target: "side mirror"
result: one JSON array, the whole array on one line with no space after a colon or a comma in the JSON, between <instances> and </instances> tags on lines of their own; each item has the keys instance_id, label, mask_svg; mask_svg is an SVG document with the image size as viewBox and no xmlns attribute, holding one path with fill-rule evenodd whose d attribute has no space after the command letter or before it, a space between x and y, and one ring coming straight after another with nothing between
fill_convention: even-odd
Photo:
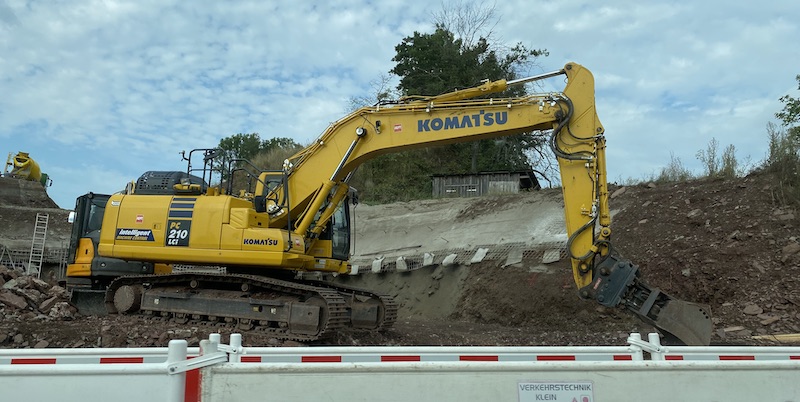
<instances>
[{"instance_id":1,"label":"side mirror","mask_svg":"<svg viewBox=\"0 0 800 402\"><path fill-rule=\"evenodd\" d=\"M267 207L266 206L267 202L267 197L263 195L258 195L260 196L255 196L253 202L255 211L258 213L262 213L267 211Z\"/></svg>"},{"instance_id":2,"label":"side mirror","mask_svg":"<svg viewBox=\"0 0 800 402\"><path fill-rule=\"evenodd\" d=\"M74 223L76 215L75 211L70 211L70 212L68 216L68 223L72 224L73 223Z\"/></svg>"}]
</instances>

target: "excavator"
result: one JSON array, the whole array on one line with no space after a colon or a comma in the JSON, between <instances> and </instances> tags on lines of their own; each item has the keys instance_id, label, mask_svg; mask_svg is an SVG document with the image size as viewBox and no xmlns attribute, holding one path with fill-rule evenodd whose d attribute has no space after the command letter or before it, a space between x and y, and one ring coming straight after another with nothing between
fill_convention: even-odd
<instances>
[{"instance_id":1,"label":"excavator","mask_svg":"<svg viewBox=\"0 0 800 402\"><path fill-rule=\"evenodd\" d=\"M709 307L674 298L642 281L639 267L615 252L611 244L604 129L595 111L593 74L585 67L571 61L559 70L521 79L486 81L477 86L434 96L414 96L359 109L331 124L314 143L287 159L280 170L261 171L244 160L228 161L227 175L244 174L254 180L254 191L235 194L228 179L227 188L207 184L220 156L215 148L190 151L186 171L146 173L120 193L108 195L90 193L77 198L66 281L76 303L98 300L108 314L142 314L183 322L213 322L266 331L278 338L306 341L318 339L343 328L378 330L389 328L397 318L397 304L390 296L326 281L305 280L297 273L314 272L344 275L350 273L350 180L358 166L377 155L411 149L513 135L537 130L550 134L548 144L558 160L568 237L567 251L579 297L610 307L621 306L682 344L708 345L712 329ZM563 91L513 97L495 97L510 87L561 76L567 81ZM192 160L202 156L203 168L192 168Z\"/></svg>"}]
</instances>

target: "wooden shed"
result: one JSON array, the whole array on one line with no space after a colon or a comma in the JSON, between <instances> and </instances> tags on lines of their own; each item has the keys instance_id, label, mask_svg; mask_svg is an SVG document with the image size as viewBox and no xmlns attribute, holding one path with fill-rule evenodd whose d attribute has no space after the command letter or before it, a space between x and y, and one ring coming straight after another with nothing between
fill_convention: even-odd
<instances>
[{"instance_id":1,"label":"wooden shed","mask_svg":"<svg viewBox=\"0 0 800 402\"><path fill-rule=\"evenodd\" d=\"M453 197L468 197L489 194L517 193L523 190L536 190L542 188L532 171L506 171L504 172L486 172L470 174L432 175L432 194L434 198Z\"/></svg>"}]
</instances>

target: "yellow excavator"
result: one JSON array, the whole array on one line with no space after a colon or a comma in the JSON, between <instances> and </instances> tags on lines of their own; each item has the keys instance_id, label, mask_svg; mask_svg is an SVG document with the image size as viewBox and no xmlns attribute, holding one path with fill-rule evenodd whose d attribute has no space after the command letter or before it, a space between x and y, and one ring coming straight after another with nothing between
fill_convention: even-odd
<instances>
[{"instance_id":1,"label":"yellow excavator","mask_svg":"<svg viewBox=\"0 0 800 402\"><path fill-rule=\"evenodd\" d=\"M518 80L499 80L436 96L415 96L362 108L333 123L314 143L286 160L281 171L261 171L244 161L228 161L227 177L243 173L257 180L252 195L232 195L234 189L209 186L213 166L220 166L218 149L202 149L189 152L186 172L147 172L123 192L112 195L87 194L77 199L66 282L78 304L100 297L109 313L156 315L182 322L227 322L245 328L258 328L284 339L313 340L344 327L384 330L396 320L397 305L390 296L327 282L297 280L296 272L349 273L350 225L348 183L357 167L371 158L388 152L518 134L538 130L550 132L549 146L557 157L561 174L568 238L567 248L579 297L612 307L622 305L637 316L687 345L709 345L712 327L708 307L678 300L641 281L639 267L612 252L606 169L604 129L595 111L594 79L589 69L571 62L559 70ZM567 83L562 92L510 97L491 97L512 86L564 75ZM202 156L203 168L192 168L192 160Z\"/></svg>"}]
</instances>

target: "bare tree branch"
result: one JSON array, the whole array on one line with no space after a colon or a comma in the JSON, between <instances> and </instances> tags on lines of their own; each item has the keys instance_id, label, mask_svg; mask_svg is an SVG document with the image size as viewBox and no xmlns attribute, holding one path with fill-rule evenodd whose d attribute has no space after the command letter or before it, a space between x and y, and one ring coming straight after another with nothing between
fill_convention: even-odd
<instances>
[{"instance_id":1,"label":"bare tree branch","mask_svg":"<svg viewBox=\"0 0 800 402\"><path fill-rule=\"evenodd\" d=\"M490 43L495 29L500 20L496 15L496 5L485 6L463 0L459 0L446 4L443 1L441 10L432 14L433 21L437 27L442 27L454 33L458 38L462 39L464 47L471 47L475 45L480 38L487 39Z\"/></svg>"}]
</instances>

